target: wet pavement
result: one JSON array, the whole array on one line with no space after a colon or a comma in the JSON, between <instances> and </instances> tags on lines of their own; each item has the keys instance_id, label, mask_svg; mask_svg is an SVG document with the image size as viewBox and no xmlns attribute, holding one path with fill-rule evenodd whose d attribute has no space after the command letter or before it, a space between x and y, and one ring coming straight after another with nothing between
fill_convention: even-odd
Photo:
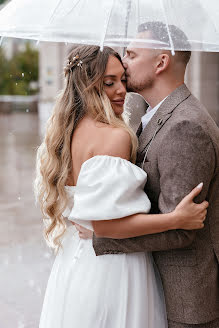
<instances>
[{"instance_id":1,"label":"wet pavement","mask_svg":"<svg viewBox=\"0 0 219 328\"><path fill-rule=\"evenodd\" d=\"M42 235L43 224L39 210L35 207L32 184L34 176L36 147L40 144L39 132L40 130L37 114L29 113L14 113L9 115L0 115L0 328L38 328L39 320L46 284L53 260L53 254L46 245Z\"/></svg>"}]
</instances>

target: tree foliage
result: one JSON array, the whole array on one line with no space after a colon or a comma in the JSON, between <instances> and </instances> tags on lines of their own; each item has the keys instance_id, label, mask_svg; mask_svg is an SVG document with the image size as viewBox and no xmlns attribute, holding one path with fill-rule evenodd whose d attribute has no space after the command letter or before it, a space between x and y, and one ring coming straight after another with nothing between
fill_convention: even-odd
<instances>
[{"instance_id":1,"label":"tree foliage","mask_svg":"<svg viewBox=\"0 0 219 328\"><path fill-rule=\"evenodd\" d=\"M37 85L38 79L38 51L31 47L30 43L26 43L25 49L23 51L19 51L14 54L11 59L7 59L4 52L4 48L0 48L0 95L29 95L36 94L38 91Z\"/></svg>"},{"instance_id":2,"label":"tree foliage","mask_svg":"<svg viewBox=\"0 0 219 328\"><path fill-rule=\"evenodd\" d=\"M5 2L7 1L5 0L0 0L0 5L4 3Z\"/></svg>"}]
</instances>

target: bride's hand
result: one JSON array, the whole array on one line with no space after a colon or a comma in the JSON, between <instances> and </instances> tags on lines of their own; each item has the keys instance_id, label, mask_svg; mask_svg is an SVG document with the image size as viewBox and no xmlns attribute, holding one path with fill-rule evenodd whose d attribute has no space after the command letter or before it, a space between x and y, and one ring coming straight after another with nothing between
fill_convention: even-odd
<instances>
[{"instance_id":1,"label":"bride's hand","mask_svg":"<svg viewBox=\"0 0 219 328\"><path fill-rule=\"evenodd\" d=\"M79 237L82 239L92 239L93 235L93 231L90 230L83 227L78 224L75 223L75 225L74 223L75 227L77 230L79 234Z\"/></svg>"},{"instance_id":2,"label":"bride's hand","mask_svg":"<svg viewBox=\"0 0 219 328\"><path fill-rule=\"evenodd\" d=\"M204 223L203 223L206 217L207 213L207 208L209 204L207 201L203 201L201 204L197 204L193 202L193 200L201 191L203 186L203 182L196 187L186 196L182 199L182 200L177 206L173 212L174 215L176 219L176 229L182 229L189 230L200 229L204 227Z\"/></svg>"}]
</instances>

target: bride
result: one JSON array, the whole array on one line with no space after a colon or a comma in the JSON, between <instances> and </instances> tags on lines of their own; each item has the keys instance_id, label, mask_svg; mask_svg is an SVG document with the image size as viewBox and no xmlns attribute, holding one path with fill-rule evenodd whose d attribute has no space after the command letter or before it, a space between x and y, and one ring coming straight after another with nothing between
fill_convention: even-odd
<instances>
[{"instance_id":1,"label":"bride","mask_svg":"<svg viewBox=\"0 0 219 328\"><path fill-rule=\"evenodd\" d=\"M72 51L65 69L66 84L56 103L53 113L49 121L45 138L38 151L37 174L35 185L36 193L44 217L45 227L45 237L49 245L56 250L57 254L47 286L40 322L40 328L162 328L167 327L165 308L161 284L154 270L152 259L150 253L141 253L95 256L91 239L81 239L72 222L94 231L99 236L103 228L109 230L112 238L124 238L156 233L172 229L202 229L208 203L196 204L192 200L202 190L200 185L183 199L172 213L149 215L150 201L143 190L147 179L146 173L134 164L136 158L137 138L123 118L123 106L126 93L126 84L125 73L119 54L107 46L101 52L98 46L79 46Z\"/></svg>"}]
</instances>

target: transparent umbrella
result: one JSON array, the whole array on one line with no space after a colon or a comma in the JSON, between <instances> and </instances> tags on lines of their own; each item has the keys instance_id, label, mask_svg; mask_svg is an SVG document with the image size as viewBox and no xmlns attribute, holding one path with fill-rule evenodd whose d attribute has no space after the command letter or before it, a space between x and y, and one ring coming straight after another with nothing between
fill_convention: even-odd
<instances>
[{"instance_id":1,"label":"transparent umbrella","mask_svg":"<svg viewBox=\"0 0 219 328\"><path fill-rule=\"evenodd\" d=\"M149 47L177 50L219 51L219 0L213 0L210 1L202 0L88 0L13 0L0 11L0 35L3 37L12 37L38 40L43 41L66 42L80 44L90 44L126 47L132 41L138 47ZM161 21L166 25L167 29L168 40L158 41L155 36L149 40L143 37L139 37L137 33L139 25L149 21ZM172 23L181 29L187 35L190 45L180 42L174 43L170 26Z\"/></svg>"}]
</instances>

